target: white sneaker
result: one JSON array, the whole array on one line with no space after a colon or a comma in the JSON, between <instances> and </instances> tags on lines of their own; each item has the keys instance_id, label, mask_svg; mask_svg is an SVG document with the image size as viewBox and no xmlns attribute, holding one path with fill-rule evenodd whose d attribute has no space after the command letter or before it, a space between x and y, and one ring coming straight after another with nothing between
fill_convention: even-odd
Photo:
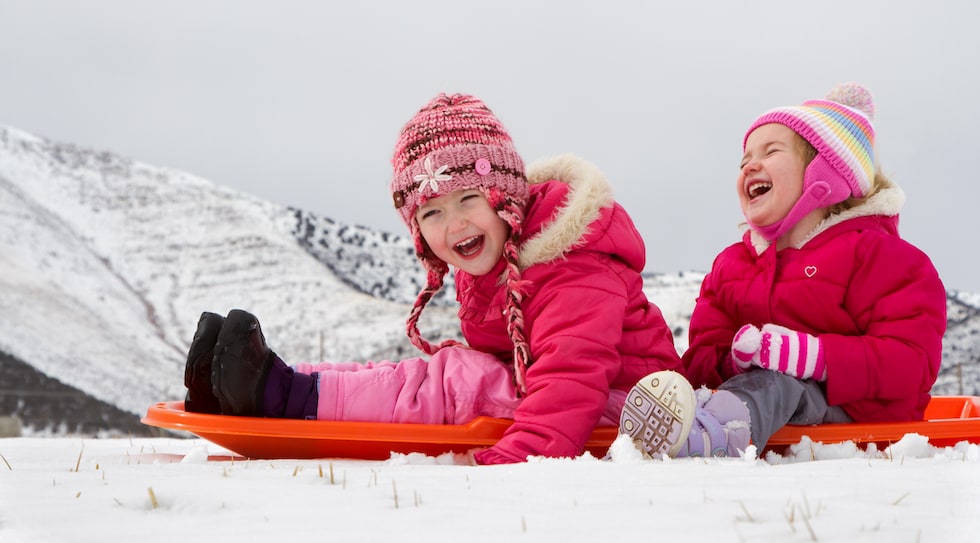
<instances>
[{"instance_id":1,"label":"white sneaker","mask_svg":"<svg viewBox=\"0 0 980 543\"><path fill-rule=\"evenodd\" d=\"M638 448L651 458L660 458L664 454L675 457L688 438L694 419L696 400L695 392L685 377L675 371L659 371L643 377L628 393L620 419L619 432L630 436Z\"/></svg>"}]
</instances>

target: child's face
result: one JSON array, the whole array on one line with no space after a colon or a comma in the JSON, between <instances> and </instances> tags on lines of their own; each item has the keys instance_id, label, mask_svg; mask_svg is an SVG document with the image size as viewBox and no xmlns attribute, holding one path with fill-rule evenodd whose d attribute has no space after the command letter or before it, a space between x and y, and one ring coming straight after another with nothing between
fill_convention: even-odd
<instances>
[{"instance_id":1,"label":"child's face","mask_svg":"<svg viewBox=\"0 0 980 543\"><path fill-rule=\"evenodd\" d=\"M746 218L753 224L760 226L768 226L784 218L802 195L805 165L797 143L798 134L782 124L771 123L763 125L754 130L746 140L745 153L741 162L737 183L740 206Z\"/></svg>"},{"instance_id":2,"label":"child's face","mask_svg":"<svg viewBox=\"0 0 980 543\"><path fill-rule=\"evenodd\" d=\"M451 266L475 276L484 275L493 269L503 253L503 247L508 235L508 224L496 214L482 191L473 189L455 191L429 200L416 211L415 218L426 243L436 256Z\"/></svg>"}]
</instances>

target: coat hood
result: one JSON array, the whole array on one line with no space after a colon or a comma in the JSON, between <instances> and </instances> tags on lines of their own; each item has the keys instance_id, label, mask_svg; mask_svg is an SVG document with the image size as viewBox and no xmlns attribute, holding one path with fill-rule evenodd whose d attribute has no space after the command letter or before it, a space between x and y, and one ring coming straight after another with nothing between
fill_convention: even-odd
<instances>
[{"instance_id":1,"label":"coat hood","mask_svg":"<svg viewBox=\"0 0 980 543\"><path fill-rule=\"evenodd\" d=\"M522 268L558 259L573 248L581 248L597 243L610 236L601 236L615 223L623 223L613 211L618 207L615 203L611 186L598 168L589 162L569 154L539 160L529 165L527 172L528 181L532 186L532 200L537 200L529 208L525 226L525 239L520 250L519 261ZM618 254L623 246L633 246L618 238L612 247L595 247L595 249L610 252L629 260L634 256ZM623 211L628 228L635 237L640 238ZM643 240L638 240L641 248Z\"/></svg>"},{"instance_id":2,"label":"coat hood","mask_svg":"<svg viewBox=\"0 0 980 543\"><path fill-rule=\"evenodd\" d=\"M882 189L857 206L829 216L821 222L806 236L798 243L793 246L797 249L801 248L818 235L836 225L848 220L860 217L875 216L893 217L897 223L897 217L905 202L905 195L903 190L893 183L890 187ZM757 254L761 254L772 244L756 231L750 229L750 235L751 243Z\"/></svg>"}]
</instances>

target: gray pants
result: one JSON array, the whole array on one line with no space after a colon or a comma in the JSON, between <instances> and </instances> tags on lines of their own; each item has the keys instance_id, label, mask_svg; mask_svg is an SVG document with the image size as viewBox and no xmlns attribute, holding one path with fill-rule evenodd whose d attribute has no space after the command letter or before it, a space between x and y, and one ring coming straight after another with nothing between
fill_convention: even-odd
<instances>
[{"instance_id":1,"label":"gray pants","mask_svg":"<svg viewBox=\"0 0 980 543\"><path fill-rule=\"evenodd\" d=\"M820 384L811 380L800 380L780 372L760 369L756 369L736 376L720 385L718 390L728 390L746 403L750 414L750 431L753 444L761 451L766 445L772 434L787 424L803 425L825 423L840 423L853 422L840 406L828 406L825 394Z\"/></svg>"}]
</instances>

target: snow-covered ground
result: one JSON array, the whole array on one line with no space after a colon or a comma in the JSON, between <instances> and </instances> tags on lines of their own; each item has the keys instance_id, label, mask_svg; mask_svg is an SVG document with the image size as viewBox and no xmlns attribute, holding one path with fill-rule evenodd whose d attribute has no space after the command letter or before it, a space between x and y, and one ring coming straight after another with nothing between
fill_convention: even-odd
<instances>
[{"instance_id":1,"label":"snow-covered ground","mask_svg":"<svg viewBox=\"0 0 980 543\"><path fill-rule=\"evenodd\" d=\"M862 452L850 444L827 446L805 442L784 456L766 458L643 460L623 438L614 443L608 458L542 459L516 465L475 467L461 464L462 457L394 456L386 461L329 460L232 460L228 451L200 439L123 439L23 438L0 439L0 541L7 543L136 541L174 543L240 541L378 541L402 543L449 541L556 541L847 541L928 542L975 541L980 525L980 446L963 443L943 450L931 447L919 436L911 435L884 451Z\"/></svg>"}]
</instances>

